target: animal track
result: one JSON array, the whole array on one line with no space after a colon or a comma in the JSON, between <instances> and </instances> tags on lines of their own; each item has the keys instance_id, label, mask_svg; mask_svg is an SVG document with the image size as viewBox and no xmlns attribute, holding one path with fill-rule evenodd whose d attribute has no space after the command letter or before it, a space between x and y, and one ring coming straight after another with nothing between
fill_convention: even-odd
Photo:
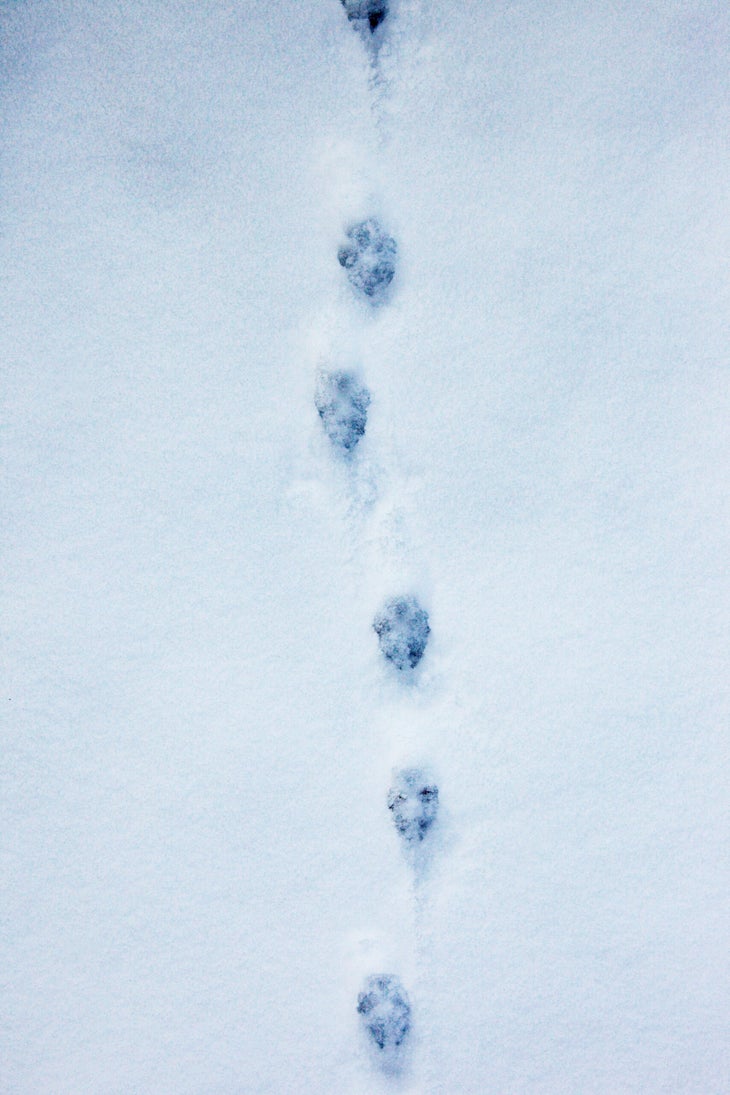
<instances>
[{"instance_id":1,"label":"animal track","mask_svg":"<svg viewBox=\"0 0 730 1095\"><path fill-rule=\"evenodd\" d=\"M348 453L353 451L365 433L368 409L371 399L370 393L367 387L359 382L354 374L339 370L331 373L322 373L319 378L315 394L315 405L322 421L324 431L334 447Z\"/></svg>"},{"instance_id":2,"label":"animal track","mask_svg":"<svg viewBox=\"0 0 730 1095\"><path fill-rule=\"evenodd\" d=\"M397 831L408 844L417 844L423 840L436 819L439 805L439 789L433 782L429 782L422 770L417 768L408 768L395 773L394 783L389 792L387 802Z\"/></svg>"},{"instance_id":3,"label":"animal track","mask_svg":"<svg viewBox=\"0 0 730 1095\"><path fill-rule=\"evenodd\" d=\"M411 1009L408 997L399 979L392 975L381 974L370 976L358 996L357 1010L371 1039L381 1051L394 1050L402 1044L411 1027Z\"/></svg>"},{"instance_id":4,"label":"animal track","mask_svg":"<svg viewBox=\"0 0 730 1095\"><path fill-rule=\"evenodd\" d=\"M420 661L426 648L430 631L428 614L413 596L401 596L392 599L385 604L373 621L373 628L378 636L380 649L384 657L395 665L399 671L415 668Z\"/></svg>"},{"instance_id":5,"label":"animal track","mask_svg":"<svg viewBox=\"0 0 730 1095\"><path fill-rule=\"evenodd\" d=\"M339 264L347 271L347 275L354 289L375 304L380 303L386 298L388 288L395 275L395 258L397 251L397 245L395 239L384 231L377 219L369 218L350 227L346 233L348 242L339 248L338 255Z\"/></svg>"},{"instance_id":6,"label":"animal track","mask_svg":"<svg viewBox=\"0 0 730 1095\"><path fill-rule=\"evenodd\" d=\"M368 24L370 31L374 32L386 17L388 13L388 0L341 0L349 20L357 24Z\"/></svg>"}]
</instances>

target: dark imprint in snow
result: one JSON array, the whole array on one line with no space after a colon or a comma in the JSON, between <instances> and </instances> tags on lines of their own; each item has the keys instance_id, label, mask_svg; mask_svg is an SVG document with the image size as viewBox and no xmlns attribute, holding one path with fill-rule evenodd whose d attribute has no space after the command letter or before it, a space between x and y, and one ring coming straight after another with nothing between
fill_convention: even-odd
<instances>
[{"instance_id":1,"label":"dark imprint in snow","mask_svg":"<svg viewBox=\"0 0 730 1095\"><path fill-rule=\"evenodd\" d=\"M433 824L438 813L439 797L438 787L432 782L428 781L423 771L416 768L408 768L395 773L394 783L389 792L387 802L397 831L408 844L417 844L422 841Z\"/></svg>"},{"instance_id":2,"label":"dark imprint in snow","mask_svg":"<svg viewBox=\"0 0 730 1095\"><path fill-rule=\"evenodd\" d=\"M374 32L387 16L388 12L388 5L387 0L341 0L349 20L358 24L367 23L371 32Z\"/></svg>"},{"instance_id":3,"label":"dark imprint in snow","mask_svg":"<svg viewBox=\"0 0 730 1095\"><path fill-rule=\"evenodd\" d=\"M373 627L378 637L381 653L400 671L415 668L420 661L425 651L430 630L427 613L412 596L401 596L388 601L376 616L373 622Z\"/></svg>"},{"instance_id":4,"label":"dark imprint in snow","mask_svg":"<svg viewBox=\"0 0 730 1095\"><path fill-rule=\"evenodd\" d=\"M354 289L375 304L382 302L395 275L395 258L397 251L397 244L393 237L387 234L376 219L370 218L349 227L346 233L348 242L338 250L338 261L345 270Z\"/></svg>"},{"instance_id":5,"label":"dark imprint in snow","mask_svg":"<svg viewBox=\"0 0 730 1095\"><path fill-rule=\"evenodd\" d=\"M368 977L363 989L358 996L357 1012L362 1016L364 1025L371 1039L381 1051L393 1050L400 1046L408 1033L411 1025L411 1009L407 994L398 978L392 975L380 974Z\"/></svg>"},{"instance_id":6,"label":"dark imprint in snow","mask_svg":"<svg viewBox=\"0 0 730 1095\"><path fill-rule=\"evenodd\" d=\"M343 371L336 371L331 373L320 375L315 394L315 406L321 418L324 430L334 447L346 453L351 453L365 433L370 396L369 390L359 382L354 374Z\"/></svg>"}]
</instances>

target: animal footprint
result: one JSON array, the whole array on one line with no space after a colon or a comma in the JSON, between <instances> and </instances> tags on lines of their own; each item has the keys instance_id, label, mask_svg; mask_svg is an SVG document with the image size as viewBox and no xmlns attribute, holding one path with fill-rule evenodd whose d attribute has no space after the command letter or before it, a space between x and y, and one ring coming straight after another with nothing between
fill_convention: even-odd
<instances>
[{"instance_id":1,"label":"animal footprint","mask_svg":"<svg viewBox=\"0 0 730 1095\"><path fill-rule=\"evenodd\" d=\"M437 818L439 802L439 793L437 785L428 780L424 772L417 768L402 769L395 774L394 782L389 792L387 802L396 830L409 845L416 845L422 841Z\"/></svg>"},{"instance_id":2,"label":"animal footprint","mask_svg":"<svg viewBox=\"0 0 730 1095\"><path fill-rule=\"evenodd\" d=\"M372 1041L382 1051L392 1051L400 1047L411 1027L411 1009L407 994L398 978L388 974L370 975L358 997L357 1010Z\"/></svg>"},{"instance_id":3,"label":"animal footprint","mask_svg":"<svg viewBox=\"0 0 730 1095\"><path fill-rule=\"evenodd\" d=\"M371 398L368 388L359 382L354 374L339 370L334 372L320 374L315 394L315 406L321 418L324 430L334 447L346 453L352 452L365 433L368 409Z\"/></svg>"},{"instance_id":4,"label":"animal footprint","mask_svg":"<svg viewBox=\"0 0 730 1095\"><path fill-rule=\"evenodd\" d=\"M395 258L397 251L397 245L395 239L384 231L377 219L369 218L350 227L346 233L348 242L339 248L338 255L339 264L347 271L347 275L355 291L368 299L374 304L380 303L386 299L387 291L395 275Z\"/></svg>"},{"instance_id":5,"label":"animal footprint","mask_svg":"<svg viewBox=\"0 0 730 1095\"><path fill-rule=\"evenodd\" d=\"M386 17L388 13L388 0L341 0L349 20L357 25L368 25L371 32L374 32Z\"/></svg>"},{"instance_id":6,"label":"animal footprint","mask_svg":"<svg viewBox=\"0 0 730 1095\"><path fill-rule=\"evenodd\" d=\"M413 596L400 596L388 601L374 618L373 627L378 637L381 653L400 671L415 668L420 661L425 651L430 631L428 614Z\"/></svg>"}]
</instances>

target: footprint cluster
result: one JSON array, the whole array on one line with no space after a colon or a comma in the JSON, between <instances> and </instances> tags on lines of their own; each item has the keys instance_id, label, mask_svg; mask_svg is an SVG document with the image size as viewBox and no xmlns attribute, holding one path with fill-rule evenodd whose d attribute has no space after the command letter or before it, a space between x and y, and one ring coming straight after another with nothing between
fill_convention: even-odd
<instances>
[{"instance_id":1,"label":"footprint cluster","mask_svg":"<svg viewBox=\"0 0 730 1095\"><path fill-rule=\"evenodd\" d=\"M336 257L344 271L355 298L375 310L388 303L397 267L398 244L376 216L350 223ZM351 459L366 431L372 394L356 371L339 369L320 371L315 388L314 403L325 434L336 454ZM384 1067L398 1068L399 1056L411 1029L411 1000L397 976L391 973L374 973L367 978L357 998L357 1011L367 1037ZM374 614L372 625L383 660L401 681L411 677L426 653L431 630L428 613L413 594L405 592L389 598ZM429 774L418 766L395 771L385 800L396 832L406 852L422 848L437 820L439 808L439 788ZM363 34L365 44L376 55L378 45L368 45L389 15L388 0L341 0L348 21Z\"/></svg>"}]
</instances>

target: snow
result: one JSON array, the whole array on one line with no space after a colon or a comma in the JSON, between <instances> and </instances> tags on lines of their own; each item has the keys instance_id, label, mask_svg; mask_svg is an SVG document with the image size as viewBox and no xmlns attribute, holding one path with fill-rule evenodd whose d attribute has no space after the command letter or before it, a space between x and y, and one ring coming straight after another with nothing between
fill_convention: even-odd
<instances>
[{"instance_id":1,"label":"snow","mask_svg":"<svg viewBox=\"0 0 730 1095\"><path fill-rule=\"evenodd\" d=\"M720 1095L728 1090L728 388L727 9L708 0L572 5L393 2L373 59L339 2L98 4L1 3L3 403L3 706L0 1090L17 1095L96 1093L398 1095ZM376 310L355 296L336 257L349 224L374 216L397 240L397 266L388 301ZM412 1003L412 1028L399 1070L383 1069L355 1010L367 977L397 976ZM332 452L313 401L322 369L356 372L372 392L365 435L346 462ZM405 853L386 805L394 769L428 769L439 786L439 818L417 863ZM407 679L384 663L371 622L380 605L405 591L427 609L431 631L424 659Z\"/></svg>"}]
</instances>

